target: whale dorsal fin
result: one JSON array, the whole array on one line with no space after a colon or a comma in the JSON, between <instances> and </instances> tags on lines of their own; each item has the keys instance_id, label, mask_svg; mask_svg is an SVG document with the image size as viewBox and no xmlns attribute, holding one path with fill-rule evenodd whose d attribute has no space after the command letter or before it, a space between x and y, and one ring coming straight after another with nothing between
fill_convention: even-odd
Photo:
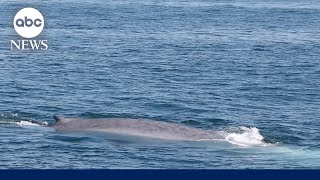
<instances>
[{"instance_id":1,"label":"whale dorsal fin","mask_svg":"<svg viewBox=\"0 0 320 180\"><path fill-rule=\"evenodd\" d=\"M53 117L56 121L56 123L60 122L64 119L63 118L62 116L54 115Z\"/></svg>"},{"instance_id":2,"label":"whale dorsal fin","mask_svg":"<svg viewBox=\"0 0 320 180\"><path fill-rule=\"evenodd\" d=\"M71 122L72 121L76 119L70 118L65 118L61 116L57 115L54 115L53 117L55 120L57 125L58 122L59 124Z\"/></svg>"}]
</instances>

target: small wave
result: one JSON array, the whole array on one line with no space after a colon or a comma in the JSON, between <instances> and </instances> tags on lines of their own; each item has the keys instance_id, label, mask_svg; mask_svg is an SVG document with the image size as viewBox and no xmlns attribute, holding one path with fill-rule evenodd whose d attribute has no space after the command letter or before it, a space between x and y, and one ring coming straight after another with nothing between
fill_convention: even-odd
<instances>
[{"instance_id":1,"label":"small wave","mask_svg":"<svg viewBox=\"0 0 320 180\"><path fill-rule=\"evenodd\" d=\"M8 111L4 112L0 112L0 118L9 118L12 117L10 118L14 117L18 117L18 113L15 113Z\"/></svg>"},{"instance_id":2,"label":"small wave","mask_svg":"<svg viewBox=\"0 0 320 180\"><path fill-rule=\"evenodd\" d=\"M260 133L258 128L254 127L246 128L248 127L240 127L240 129L241 131L237 133L235 132L231 133L227 133L225 139L228 142L235 145L242 146L252 146L256 145L263 146L267 146L271 145L265 142L264 143L264 138Z\"/></svg>"}]
</instances>

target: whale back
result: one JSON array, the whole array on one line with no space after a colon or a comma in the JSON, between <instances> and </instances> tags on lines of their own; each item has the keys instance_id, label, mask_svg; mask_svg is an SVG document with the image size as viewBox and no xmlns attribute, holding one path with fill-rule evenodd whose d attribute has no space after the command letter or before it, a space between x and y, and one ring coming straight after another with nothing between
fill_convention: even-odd
<instances>
[{"instance_id":1,"label":"whale back","mask_svg":"<svg viewBox=\"0 0 320 180\"><path fill-rule=\"evenodd\" d=\"M145 137L162 139L173 140L193 140L216 139L220 139L221 137L218 133L213 133L201 129L189 127L181 124L142 119L118 118L91 119L66 118L59 116L54 116L56 123L54 126L55 129L59 131L92 131L109 133L127 135Z\"/></svg>"}]
</instances>

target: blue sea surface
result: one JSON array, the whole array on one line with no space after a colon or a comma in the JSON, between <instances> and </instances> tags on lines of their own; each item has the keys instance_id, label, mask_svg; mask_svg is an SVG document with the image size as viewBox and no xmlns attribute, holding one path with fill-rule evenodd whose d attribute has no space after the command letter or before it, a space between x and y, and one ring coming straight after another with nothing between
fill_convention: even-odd
<instances>
[{"instance_id":1,"label":"blue sea surface","mask_svg":"<svg viewBox=\"0 0 320 180\"><path fill-rule=\"evenodd\" d=\"M91 1L77 0L9 0L0 2L0 164L0 168L199 168L320 168L320 1L316 0L141 0L95 0ZM224 132L246 141L258 134L252 134L252 129L259 129L258 135L264 136L263 145L243 146L235 143L207 141L196 142L149 140L136 139L132 137L118 139L99 134L72 132L68 133L56 132L52 127L55 113L66 117L89 118L108 118L117 117L140 118L184 124L191 127ZM15 32L12 24L14 15L23 7L34 7L43 14L45 21L45 29L36 39L48 39L49 49L45 51L10 51L10 40L24 39Z\"/></svg>"}]
</instances>

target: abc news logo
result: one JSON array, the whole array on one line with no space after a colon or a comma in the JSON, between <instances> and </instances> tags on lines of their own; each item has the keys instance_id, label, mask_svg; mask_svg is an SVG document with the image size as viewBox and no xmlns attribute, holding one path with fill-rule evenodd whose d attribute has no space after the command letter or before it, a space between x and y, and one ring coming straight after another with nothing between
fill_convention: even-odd
<instances>
[{"instance_id":1,"label":"abc news logo","mask_svg":"<svg viewBox=\"0 0 320 180\"><path fill-rule=\"evenodd\" d=\"M11 50L47 50L48 48L48 41L46 40L34 40L30 39L33 38L39 35L42 31L44 27L44 19L41 13L37 10L33 8L23 8L15 15L13 23L15 31L21 36L28 39L16 40L11 40Z\"/></svg>"},{"instance_id":2,"label":"abc news logo","mask_svg":"<svg viewBox=\"0 0 320 180\"><path fill-rule=\"evenodd\" d=\"M18 27L32 27L33 25L37 27L41 27L42 23L42 20L40 19L35 19L34 22L31 18L30 20L26 15L24 19L25 20L21 19L22 18L16 20L16 24L14 24Z\"/></svg>"}]
</instances>

